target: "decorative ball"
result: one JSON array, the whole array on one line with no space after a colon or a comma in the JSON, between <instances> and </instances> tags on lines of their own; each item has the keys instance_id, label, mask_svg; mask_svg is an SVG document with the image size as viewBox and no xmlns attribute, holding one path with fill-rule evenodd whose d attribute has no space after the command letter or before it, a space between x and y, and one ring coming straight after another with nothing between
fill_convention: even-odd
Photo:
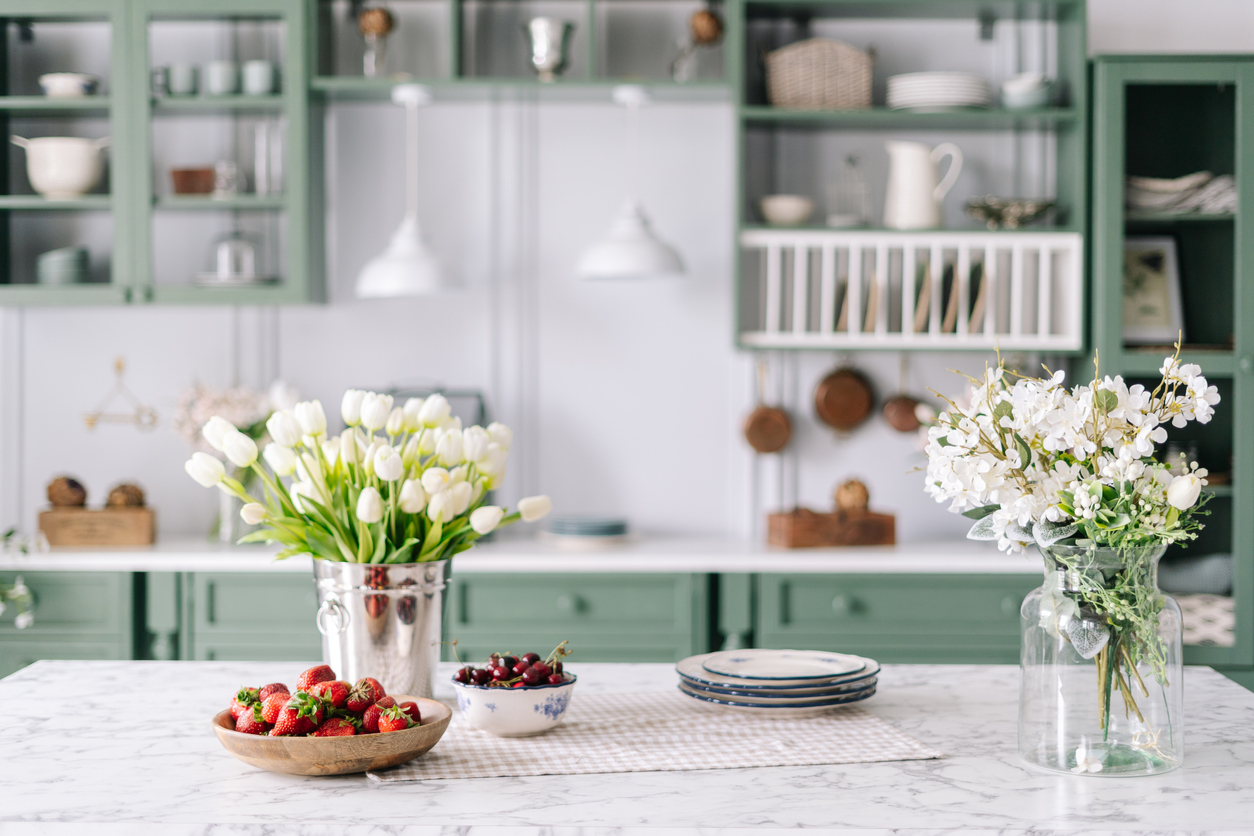
<instances>
[{"instance_id":1,"label":"decorative ball","mask_svg":"<svg viewBox=\"0 0 1254 836\"><path fill-rule=\"evenodd\" d=\"M136 485L124 483L116 486L109 493L106 504L109 507L143 507L145 503L145 496L143 490Z\"/></svg>"},{"instance_id":2,"label":"decorative ball","mask_svg":"<svg viewBox=\"0 0 1254 836\"><path fill-rule=\"evenodd\" d=\"M855 510L864 511L868 509L869 503L869 491L863 483L857 480L849 480L838 486L835 492L835 503L838 510Z\"/></svg>"},{"instance_id":3,"label":"decorative ball","mask_svg":"<svg viewBox=\"0 0 1254 836\"><path fill-rule=\"evenodd\" d=\"M47 498L54 507L81 507L86 504L87 494L83 485L77 480L71 477L64 476L54 479L47 487Z\"/></svg>"},{"instance_id":4,"label":"decorative ball","mask_svg":"<svg viewBox=\"0 0 1254 836\"><path fill-rule=\"evenodd\" d=\"M723 24L719 17L712 11L706 9L695 12L690 19L690 29L694 43L698 45L711 45L716 43L720 40L723 30Z\"/></svg>"},{"instance_id":5,"label":"decorative ball","mask_svg":"<svg viewBox=\"0 0 1254 836\"><path fill-rule=\"evenodd\" d=\"M358 16L359 31L364 36L386 36L394 29L394 19L391 13L385 8L374 7L363 9Z\"/></svg>"}]
</instances>

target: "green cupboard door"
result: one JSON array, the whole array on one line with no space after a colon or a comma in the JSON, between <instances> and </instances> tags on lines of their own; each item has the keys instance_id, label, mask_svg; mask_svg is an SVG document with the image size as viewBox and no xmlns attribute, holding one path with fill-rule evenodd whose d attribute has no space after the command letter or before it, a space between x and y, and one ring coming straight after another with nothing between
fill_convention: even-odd
<instances>
[{"instance_id":1,"label":"green cupboard door","mask_svg":"<svg viewBox=\"0 0 1254 836\"><path fill-rule=\"evenodd\" d=\"M317 598L312 575L277 573L193 573L184 576L183 634L184 640L181 657L185 659L227 661L300 661L321 659L321 638L316 626Z\"/></svg>"},{"instance_id":2,"label":"green cupboard door","mask_svg":"<svg viewBox=\"0 0 1254 836\"><path fill-rule=\"evenodd\" d=\"M34 624L22 630L15 626L16 607L8 606L0 619L0 675L6 675L39 659L131 659L134 654L134 593L131 573L116 572L6 572L0 572L0 582L10 584L19 574L32 593Z\"/></svg>"}]
</instances>

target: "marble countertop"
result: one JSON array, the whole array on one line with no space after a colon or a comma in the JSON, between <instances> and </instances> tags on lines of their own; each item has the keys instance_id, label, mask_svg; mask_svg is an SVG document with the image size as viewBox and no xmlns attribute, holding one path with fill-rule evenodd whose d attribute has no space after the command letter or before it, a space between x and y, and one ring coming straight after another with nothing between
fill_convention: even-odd
<instances>
[{"instance_id":1,"label":"marble countertop","mask_svg":"<svg viewBox=\"0 0 1254 836\"><path fill-rule=\"evenodd\" d=\"M835 833L1198 833L1249 830L1254 819L1254 695L1208 668L1187 668L1187 742L1184 767L1167 775L1130 779L1060 775L1033 770L1019 762L1015 747L1018 668L1011 666L885 666L877 695L860 705L948 756L942 760L799 767L437 781L379 785L362 776L303 778L259 771L232 758L218 745L208 721L239 685L292 680L304 666L296 663L110 662L42 661L0 681L0 702L8 716L0 731L0 834L80 832L92 823L92 833L188 834L406 834L412 836L523 834L527 836L611 836L616 833L664 836L737 836L800 828ZM579 691L662 690L676 686L670 665L571 664L580 676ZM446 664L436 696L451 697Z\"/></svg>"},{"instance_id":2,"label":"marble countertop","mask_svg":"<svg viewBox=\"0 0 1254 836\"><path fill-rule=\"evenodd\" d=\"M536 539L503 539L478 546L456 558L457 573L504 572L618 572L751 573L763 572L818 573L916 573L945 572L1013 574L1041 574L1040 559L1034 554L1006 555L990 544L956 540L886 546L787 550L739 541L708 538L643 538L595 551L574 551L553 542ZM15 571L276 572L311 573L311 559L304 557L275 561L276 548L265 546L229 547L192 539L172 539L148 547L86 548L57 548L48 553L28 555L0 555L0 570Z\"/></svg>"}]
</instances>

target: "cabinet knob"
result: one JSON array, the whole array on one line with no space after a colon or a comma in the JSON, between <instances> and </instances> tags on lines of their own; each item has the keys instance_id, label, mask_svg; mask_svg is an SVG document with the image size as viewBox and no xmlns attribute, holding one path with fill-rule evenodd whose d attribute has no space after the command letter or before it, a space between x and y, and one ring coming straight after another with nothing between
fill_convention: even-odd
<instances>
[{"instance_id":1,"label":"cabinet knob","mask_svg":"<svg viewBox=\"0 0 1254 836\"><path fill-rule=\"evenodd\" d=\"M1022 600L1013 595L1005 595L1001 601L1001 609L1004 615L1009 616L1018 615L1022 604Z\"/></svg>"},{"instance_id":2,"label":"cabinet knob","mask_svg":"<svg viewBox=\"0 0 1254 836\"><path fill-rule=\"evenodd\" d=\"M833 598L831 606L834 613L838 615L843 616L852 614L855 604L851 596L843 594L839 594Z\"/></svg>"},{"instance_id":3,"label":"cabinet knob","mask_svg":"<svg viewBox=\"0 0 1254 836\"><path fill-rule=\"evenodd\" d=\"M583 602L578 596L570 594L561 594L556 600L555 604L558 611L571 616L583 610Z\"/></svg>"},{"instance_id":4,"label":"cabinet knob","mask_svg":"<svg viewBox=\"0 0 1254 836\"><path fill-rule=\"evenodd\" d=\"M1243 373L1248 374L1254 371L1254 358L1248 355L1240 358L1238 362L1238 368Z\"/></svg>"}]
</instances>

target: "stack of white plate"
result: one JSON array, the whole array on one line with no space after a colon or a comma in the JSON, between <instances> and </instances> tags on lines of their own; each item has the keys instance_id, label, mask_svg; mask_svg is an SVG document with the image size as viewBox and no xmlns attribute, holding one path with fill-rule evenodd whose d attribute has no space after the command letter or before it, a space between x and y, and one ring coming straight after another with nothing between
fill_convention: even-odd
<instances>
[{"instance_id":1,"label":"stack of white plate","mask_svg":"<svg viewBox=\"0 0 1254 836\"><path fill-rule=\"evenodd\" d=\"M957 72L919 72L890 76L887 81L887 106L892 109L906 109L930 111L967 107L988 107L993 99L988 83L984 79L972 74Z\"/></svg>"},{"instance_id":2,"label":"stack of white plate","mask_svg":"<svg viewBox=\"0 0 1254 836\"><path fill-rule=\"evenodd\" d=\"M817 715L836 707L863 700L875 694L879 665L874 660L859 656L821 651L747 649L692 656L677 664L681 692L705 704L753 714L795 718Z\"/></svg>"}]
</instances>

